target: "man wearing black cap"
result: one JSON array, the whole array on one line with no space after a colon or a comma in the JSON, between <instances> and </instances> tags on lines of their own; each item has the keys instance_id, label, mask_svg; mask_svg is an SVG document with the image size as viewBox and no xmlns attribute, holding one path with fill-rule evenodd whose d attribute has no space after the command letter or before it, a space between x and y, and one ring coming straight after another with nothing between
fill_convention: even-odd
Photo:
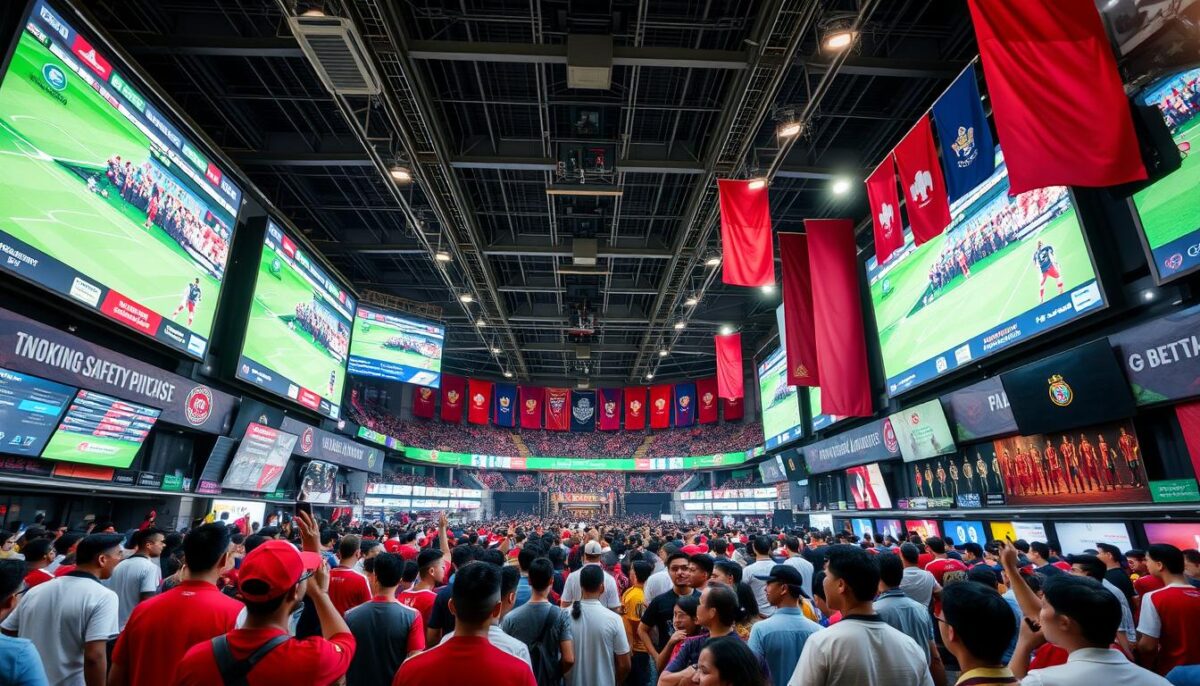
<instances>
[{"instance_id":1,"label":"man wearing black cap","mask_svg":"<svg viewBox=\"0 0 1200 686\"><path fill-rule=\"evenodd\" d=\"M800 599L806 596L803 590L804 578L800 571L793 566L781 564L773 566L769 573L764 575L755 575L758 580L765 582L766 599L775 610L770 617L753 624L747 646L767 664L774 683L783 684L788 682L798 662L808 638L823 627L805 617L799 606Z\"/></svg>"}]
</instances>

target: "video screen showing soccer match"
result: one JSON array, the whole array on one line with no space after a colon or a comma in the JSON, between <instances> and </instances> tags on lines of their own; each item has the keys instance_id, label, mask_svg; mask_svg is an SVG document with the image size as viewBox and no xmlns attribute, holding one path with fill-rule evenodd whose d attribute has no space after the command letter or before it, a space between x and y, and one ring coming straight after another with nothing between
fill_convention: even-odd
<instances>
[{"instance_id":1,"label":"video screen showing soccer match","mask_svg":"<svg viewBox=\"0 0 1200 686\"><path fill-rule=\"evenodd\" d=\"M1105 305L1075 206L1066 187L1048 187L1010 197L1007 170L997 150L997 169L990 178L951 205L952 223L941 236L915 247L911 233L906 231L906 244L880 266L872 256L867 262L867 275L889 392L893 396L1070 321Z\"/></svg>"},{"instance_id":2,"label":"video screen showing soccer match","mask_svg":"<svg viewBox=\"0 0 1200 686\"><path fill-rule=\"evenodd\" d=\"M783 348L778 348L758 366L765 448L770 449L800 437L802 433L802 418L797 387L788 385L786 377L786 354Z\"/></svg>"},{"instance_id":3,"label":"video screen showing soccer match","mask_svg":"<svg viewBox=\"0 0 1200 686\"><path fill-rule=\"evenodd\" d=\"M444 326L373 308L359 307L356 315L347 371L353 375L372 377L436 388L440 386L440 369L445 336Z\"/></svg>"},{"instance_id":4,"label":"video screen showing soccer match","mask_svg":"<svg viewBox=\"0 0 1200 686\"><path fill-rule=\"evenodd\" d=\"M124 78L112 61L44 2L34 5L0 89L0 146L5 180L0 192L0 267L193 357L202 358L206 352L242 193L166 115Z\"/></svg>"},{"instance_id":5,"label":"video screen showing soccer match","mask_svg":"<svg viewBox=\"0 0 1200 686\"><path fill-rule=\"evenodd\" d=\"M269 220L236 377L297 403L330 418L338 419L346 371L346 363L356 299L347 289L329 276L303 248L273 221Z\"/></svg>"},{"instance_id":6,"label":"video screen showing soccer match","mask_svg":"<svg viewBox=\"0 0 1200 686\"><path fill-rule=\"evenodd\" d=\"M823 413L821 403L821 390L819 386L808 387L808 393L810 413L810 430L815 432L829 427L843 418L835 415Z\"/></svg>"},{"instance_id":7,"label":"video screen showing soccer match","mask_svg":"<svg viewBox=\"0 0 1200 686\"><path fill-rule=\"evenodd\" d=\"M1134 194L1132 198L1139 224L1150 253L1149 260L1160 281L1171 280L1200 268L1200 163L1190 155L1191 141L1200 134L1196 129L1200 112L1200 69L1189 69L1161 80L1143 92L1139 99L1144 105L1157 105L1182 155L1181 167L1148 187Z\"/></svg>"}]
</instances>

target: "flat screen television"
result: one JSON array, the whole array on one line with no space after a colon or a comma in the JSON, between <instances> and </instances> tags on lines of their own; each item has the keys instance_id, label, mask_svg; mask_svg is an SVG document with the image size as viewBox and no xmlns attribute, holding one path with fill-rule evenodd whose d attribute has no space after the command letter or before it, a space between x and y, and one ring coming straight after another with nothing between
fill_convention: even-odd
<instances>
[{"instance_id":1,"label":"flat screen television","mask_svg":"<svg viewBox=\"0 0 1200 686\"><path fill-rule=\"evenodd\" d=\"M1054 526L1062 554L1066 555L1081 554L1087 549L1095 549L1096 543L1109 543L1116 546L1124 552L1133 548L1127 524L1120 522L1055 522Z\"/></svg>"},{"instance_id":2,"label":"flat screen television","mask_svg":"<svg viewBox=\"0 0 1200 686\"><path fill-rule=\"evenodd\" d=\"M987 530L984 526L983 522L975 520L945 520L943 524L944 533L952 538L955 545L960 545L967 542L976 543L982 546L990 541L987 534Z\"/></svg>"},{"instance_id":3,"label":"flat screen television","mask_svg":"<svg viewBox=\"0 0 1200 686\"><path fill-rule=\"evenodd\" d=\"M758 367L758 373L763 421L764 445L767 450L799 438L803 435L801 411L797 388L787 384L786 371L786 356L784 348L776 348Z\"/></svg>"},{"instance_id":4,"label":"flat screen television","mask_svg":"<svg viewBox=\"0 0 1200 686\"><path fill-rule=\"evenodd\" d=\"M271 492L275 491L284 472L298 436L252 422L248 427L221 483L222 489L259 492Z\"/></svg>"},{"instance_id":5,"label":"flat screen television","mask_svg":"<svg viewBox=\"0 0 1200 686\"><path fill-rule=\"evenodd\" d=\"M1105 301L1071 194L1065 187L1048 187L1010 197L1007 171L998 148L996 173L951 205L952 223L943 234L917 247L910 232L905 233L906 244L880 266L872 255L865 264L888 390L894 396L899 394L1104 307Z\"/></svg>"},{"instance_id":6,"label":"flat screen television","mask_svg":"<svg viewBox=\"0 0 1200 686\"><path fill-rule=\"evenodd\" d=\"M847 488L857 510L884 509L890 509L892 504L887 487L877 463L866 464L846 469Z\"/></svg>"},{"instance_id":7,"label":"flat screen television","mask_svg":"<svg viewBox=\"0 0 1200 686\"><path fill-rule=\"evenodd\" d=\"M788 480L785 464L781 455L777 455L768 458L763 462L758 465L759 474L762 482L768 484L776 483Z\"/></svg>"},{"instance_id":8,"label":"flat screen television","mask_svg":"<svg viewBox=\"0 0 1200 686\"><path fill-rule=\"evenodd\" d=\"M0 192L0 237L6 256L0 268L188 356L201 360L207 351L233 233L242 202L242 190L196 139L183 133L185 127L120 59L95 37L82 32L55 9L41 0L33 2L0 89L0 151L4 156L4 182Z\"/></svg>"},{"instance_id":9,"label":"flat screen television","mask_svg":"<svg viewBox=\"0 0 1200 686\"><path fill-rule=\"evenodd\" d=\"M947 421L944 410L940 402L934 399L890 415L889 419L897 438L904 462L910 462L954 453L956 449L953 433Z\"/></svg>"},{"instance_id":10,"label":"flat screen television","mask_svg":"<svg viewBox=\"0 0 1200 686\"><path fill-rule=\"evenodd\" d=\"M1048 542L1049 538L1044 524L1040 522L1016 521L994 521L989 523L993 540L1012 540L1039 541Z\"/></svg>"},{"instance_id":11,"label":"flat screen television","mask_svg":"<svg viewBox=\"0 0 1200 686\"><path fill-rule=\"evenodd\" d=\"M850 520L851 531L861 539L867 534L871 532L873 536L872 520L866 518L854 518Z\"/></svg>"},{"instance_id":12,"label":"flat screen television","mask_svg":"<svg viewBox=\"0 0 1200 686\"><path fill-rule=\"evenodd\" d=\"M214 499L212 505L212 511L217 521L223 521L228 524L232 524L244 517L248 517L249 521L248 530L255 524L265 524L266 508L267 504L263 502L223 499Z\"/></svg>"},{"instance_id":13,"label":"flat screen television","mask_svg":"<svg viewBox=\"0 0 1200 686\"><path fill-rule=\"evenodd\" d=\"M818 514L814 513L808 515L809 523L809 527L820 530L833 530L833 516L830 514Z\"/></svg>"},{"instance_id":14,"label":"flat screen television","mask_svg":"<svg viewBox=\"0 0 1200 686\"><path fill-rule=\"evenodd\" d=\"M436 388L440 385L442 356L446 329L443 325L416 319L409 316L372 307L361 305L357 308L347 370L351 374Z\"/></svg>"},{"instance_id":15,"label":"flat screen television","mask_svg":"<svg viewBox=\"0 0 1200 686\"><path fill-rule=\"evenodd\" d=\"M807 391L808 393L810 412L811 417L810 424L810 430L814 432L828 428L845 417L830 414L822 413L821 402L821 391L819 387L808 387Z\"/></svg>"},{"instance_id":16,"label":"flat screen television","mask_svg":"<svg viewBox=\"0 0 1200 686\"><path fill-rule=\"evenodd\" d=\"M339 415L356 300L349 290L330 276L313 255L274 221L268 221L259 267L236 375L240 379L335 420Z\"/></svg>"},{"instance_id":17,"label":"flat screen television","mask_svg":"<svg viewBox=\"0 0 1200 686\"><path fill-rule=\"evenodd\" d=\"M1176 523L1156 523L1144 523L1146 538L1150 544L1161 543L1171 544L1182 550L1193 549L1200 549L1200 522Z\"/></svg>"},{"instance_id":18,"label":"flat screen television","mask_svg":"<svg viewBox=\"0 0 1200 686\"><path fill-rule=\"evenodd\" d=\"M79 390L64 414L57 429L47 442L41 454L46 459L125 469L133 462L160 414L158 409L132 403L88 390Z\"/></svg>"},{"instance_id":19,"label":"flat screen television","mask_svg":"<svg viewBox=\"0 0 1200 686\"><path fill-rule=\"evenodd\" d=\"M890 536L898 542L904 542L907 538L907 532L902 521L898 519L875 519L875 532L881 536Z\"/></svg>"},{"instance_id":20,"label":"flat screen television","mask_svg":"<svg viewBox=\"0 0 1200 686\"><path fill-rule=\"evenodd\" d=\"M916 532L923 539L932 536L941 536L939 524L936 520L924 519L919 519L915 520L904 520L905 532Z\"/></svg>"},{"instance_id":21,"label":"flat screen television","mask_svg":"<svg viewBox=\"0 0 1200 686\"><path fill-rule=\"evenodd\" d=\"M0 453L16 455L36 456L40 454L77 389L62 384L5 369L0 369Z\"/></svg>"},{"instance_id":22,"label":"flat screen television","mask_svg":"<svg viewBox=\"0 0 1200 686\"><path fill-rule=\"evenodd\" d=\"M336 489L338 466L317 460L313 460L308 463L300 473L299 499L307 502L322 504L330 503L334 497Z\"/></svg>"}]
</instances>

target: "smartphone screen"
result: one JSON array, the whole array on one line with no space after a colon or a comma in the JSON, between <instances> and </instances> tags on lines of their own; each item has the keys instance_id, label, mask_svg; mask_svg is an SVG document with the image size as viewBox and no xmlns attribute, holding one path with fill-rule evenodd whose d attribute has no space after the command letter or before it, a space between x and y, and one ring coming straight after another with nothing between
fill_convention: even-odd
<instances>
[{"instance_id":1,"label":"smartphone screen","mask_svg":"<svg viewBox=\"0 0 1200 686\"><path fill-rule=\"evenodd\" d=\"M298 514L301 512L305 512L310 516L312 516L313 512L311 503L304 501L298 501L295 505L295 513Z\"/></svg>"}]
</instances>

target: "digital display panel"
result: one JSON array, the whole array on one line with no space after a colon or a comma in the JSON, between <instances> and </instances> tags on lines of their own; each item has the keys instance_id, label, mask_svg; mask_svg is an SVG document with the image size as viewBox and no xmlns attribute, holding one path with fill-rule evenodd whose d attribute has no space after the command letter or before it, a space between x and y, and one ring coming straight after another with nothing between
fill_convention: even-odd
<instances>
[{"instance_id":1,"label":"digital display panel","mask_svg":"<svg viewBox=\"0 0 1200 686\"><path fill-rule=\"evenodd\" d=\"M333 499L336 488L336 477L339 466L324 462L315 460L306 464L300 476L300 500L318 504L330 503Z\"/></svg>"},{"instance_id":2,"label":"digital display panel","mask_svg":"<svg viewBox=\"0 0 1200 686\"><path fill-rule=\"evenodd\" d=\"M1171 544L1182 550L1193 549L1200 549L1200 522L1192 522L1190 523L1148 523L1144 525L1146 536L1150 544L1161 543Z\"/></svg>"},{"instance_id":3,"label":"digital display panel","mask_svg":"<svg viewBox=\"0 0 1200 686\"><path fill-rule=\"evenodd\" d=\"M939 400L931 400L891 415L890 420L897 439L904 461L908 462L925 459L955 452L956 448L954 438Z\"/></svg>"},{"instance_id":4,"label":"digital display panel","mask_svg":"<svg viewBox=\"0 0 1200 686\"><path fill-rule=\"evenodd\" d=\"M982 546L988 542L987 531L981 521L971 520L946 520L944 524L945 534L951 537L955 545L960 545L967 542L976 543Z\"/></svg>"},{"instance_id":5,"label":"digital display panel","mask_svg":"<svg viewBox=\"0 0 1200 686\"><path fill-rule=\"evenodd\" d=\"M312 255L273 221L269 220L236 377L331 418L338 419L346 371L346 362L356 301L347 289L329 276Z\"/></svg>"},{"instance_id":6,"label":"digital display panel","mask_svg":"<svg viewBox=\"0 0 1200 686\"><path fill-rule=\"evenodd\" d=\"M46 3L38 1L33 6L0 89L0 152L4 160L4 183L0 193L0 268L199 360L206 352L243 192L148 94L139 91L126 68L90 41Z\"/></svg>"},{"instance_id":7,"label":"digital display panel","mask_svg":"<svg viewBox=\"0 0 1200 686\"><path fill-rule=\"evenodd\" d=\"M244 436L221 483L222 489L262 492L272 492L276 489L286 467L296 440L297 436L255 423L250 423Z\"/></svg>"},{"instance_id":8,"label":"digital display panel","mask_svg":"<svg viewBox=\"0 0 1200 686\"><path fill-rule=\"evenodd\" d=\"M758 368L765 448L770 449L798 438L802 435L802 418L797 388L787 384L786 373L786 355L783 348L777 348Z\"/></svg>"},{"instance_id":9,"label":"digital display panel","mask_svg":"<svg viewBox=\"0 0 1200 686\"><path fill-rule=\"evenodd\" d=\"M1012 540L1039 541L1048 542L1047 530L1042 522L1007 521L995 521L990 523L990 528L993 540Z\"/></svg>"},{"instance_id":10,"label":"digital display panel","mask_svg":"<svg viewBox=\"0 0 1200 686\"><path fill-rule=\"evenodd\" d=\"M829 427L845 417L823 413L821 407L821 392L820 387L813 387L808 387L808 395L811 418L810 425L811 431L815 432Z\"/></svg>"},{"instance_id":11,"label":"digital display panel","mask_svg":"<svg viewBox=\"0 0 1200 686\"><path fill-rule=\"evenodd\" d=\"M366 376L436 388L440 386L441 364L445 334L445 326L410 318L401 314L360 306L357 311L349 357L348 370L351 375Z\"/></svg>"},{"instance_id":12,"label":"digital display panel","mask_svg":"<svg viewBox=\"0 0 1200 686\"><path fill-rule=\"evenodd\" d=\"M217 521L223 521L231 525L244 517L248 517L247 531L255 524L264 524L266 512L266 503L260 502L220 499L214 499L212 505L212 511Z\"/></svg>"},{"instance_id":13,"label":"digital display panel","mask_svg":"<svg viewBox=\"0 0 1200 686\"><path fill-rule=\"evenodd\" d=\"M106 395L80 389L68 407L56 431L45 445L41 458L124 469L132 463L159 416L161 410L123 401Z\"/></svg>"},{"instance_id":14,"label":"digital display panel","mask_svg":"<svg viewBox=\"0 0 1200 686\"><path fill-rule=\"evenodd\" d=\"M809 514L809 527L815 529L833 531L833 516L829 514Z\"/></svg>"},{"instance_id":15,"label":"digital display panel","mask_svg":"<svg viewBox=\"0 0 1200 686\"><path fill-rule=\"evenodd\" d=\"M788 479L783 459L779 454L768 459L758 465L758 469L760 477L763 483L771 484L785 481Z\"/></svg>"},{"instance_id":16,"label":"digital display panel","mask_svg":"<svg viewBox=\"0 0 1200 686\"><path fill-rule=\"evenodd\" d=\"M76 392L75 388L5 369L0 369L0 453L35 456L41 453L46 441L55 429L68 403Z\"/></svg>"},{"instance_id":17,"label":"digital display panel","mask_svg":"<svg viewBox=\"0 0 1200 686\"><path fill-rule=\"evenodd\" d=\"M892 502L878 464L873 463L854 467L846 470L846 478L849 491L857 509L861 510L874 509L888 509L892 508Z\"/></svg>"},{"instance_id":18,"label":"digital display panel","mask_svg":"<svg viewBox=\"0 0 1200 686\"><path fill-rule=\"evenodd\" d=\"M872 255L867 261L867 275L889 394L896 395L1105 306L1085 237L1068 189L1052 186L1010 197L1007 170L997 150L997 170L989 179L951 204L952 223L943 234L917 247L908 231L905 245L880 266Z\"/></svg>"},{"instance_id":19,"label":"digital display panel","mask_svg":"<svg viewBox=\"0 0 1200 686\"><path fill-rule=\"evenodd\" d=\"M862 518L856 518L849 520L851 531L861 539L866 535L864 534L872 533L872 523L870 519Z\"/></svg>"},{"instance_id":20,"label":"digital display panel","mask_svg":"<svg viewBox=\"0 0 1200 686\"><path fill-rule=\"evenodd\" d=\"M1061 551L1064 555L1083 554L1086 549L1095 549L1097 543L1110 543L1124 552L1133 548L1126 524L1121 522L1056 522L1054 525Z\"/></svg>"},{"instance_id":21,"label":"digital display panel","mask_svg":"<svg viewBox=\"0 0 1200 686\"><path fill-rule=\"evenodd\" d=\"M937 521L926 519L920 519L918 520L905 520L904 524L906 532L916 532L923 539L933 536L940 536L941 532Z\"/></svg>"},{"instance_id":22,"label":"digital display panel","mask_svg":"<svg viewBox=\"0 0 1200 686\"><path fill-rule=\"evenodd\" d=\"M891 536L895 541L904 542L907 538L907 532L904 528L901 520L895 519L875 519L876 527L876 532L882 537Z\"/></svg>"}]
</instances>

